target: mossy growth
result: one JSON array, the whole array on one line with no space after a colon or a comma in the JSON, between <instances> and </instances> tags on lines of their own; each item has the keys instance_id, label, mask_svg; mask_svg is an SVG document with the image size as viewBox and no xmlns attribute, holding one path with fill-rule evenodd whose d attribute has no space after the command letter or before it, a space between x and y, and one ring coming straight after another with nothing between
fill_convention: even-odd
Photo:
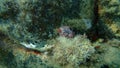
<instances>
[{"instance_id":1,"label":"mossy growth","mask_svg":"<svg viewBox=\"0 0 120 68\"><path fill-rule=\"evenodd\" d=\"M59 37L53 40L52 40L51 44L54 46L50 49L53 49L48 51L49 53L49 51L51 52L47 55L47 59L46 59L48 62L48 64L53 65L53 64L58 67L60 66L61 67L67 67L72 66L69 68L74 68L75 66L75 68L79 67L79 65L86 62L86 59L90 57L95 51L93 46L91 46L91 42L87 39L86 40L86 36L84 35L79 35L77 36L73 37L75 38L71 38ZM48 44L48 46L52 46L50 45ZM52 64L51 62L52 60Z\"/></svg>"}]
</instances>

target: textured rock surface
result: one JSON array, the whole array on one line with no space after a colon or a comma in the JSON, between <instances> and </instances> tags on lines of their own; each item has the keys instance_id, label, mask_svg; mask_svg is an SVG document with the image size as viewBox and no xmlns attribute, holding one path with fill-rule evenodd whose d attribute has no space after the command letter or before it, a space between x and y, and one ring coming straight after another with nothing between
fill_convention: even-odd
<instances>
[{"instance_id":1,"label":"textured rock surface","mask_svg":"<svg viewBox=\"0 0 120 68\"><path fill-rule=\"evenodd\" d=\"M53 53L52 50L48 51L48 53L44 55L45 54L38 53L20 46L19 44L13 43L13 41L8 39L9 40L5 40L5 38L2 43L2 40L1 40L0 45L0 62L1 60L0 66L3 68L21 68L37 68L41 67L46 68L65 68L63 67L73 68L77 66L75 65L80 65L76 67L91 68L98 68L105 67L114 68L118 68L120 65L119 61L120 63L119 57L120 57L119 53L120 49L120 41L116 39L111 40L105 43L101 43L101 41L95 43L91 43L91 45L96 46L101 46L99 47L95 47L97 48L94 54L89 57L89 59L84 59L76 56L80 53L82 53L81 57L87 55L89 55L91 50L88 49L93 49L92 46L90 46L88 39L82 39L80 40L83 41L79 44L87 45L88 43L88 46L84 46L80 47L78 45L77 49L76 46L71 46L76 43L71 44L73 42L80 43L79 42L71 40L72 42L70 43L70 39L67 39L66 42L65 42L61 40L61 42L53 42L57 45L61 45L62 46L57 46L53 49ZM76 63L79 61L84 63L82 64ZM66 61L66 57L67 59L68 57L67 61L69 61L69 63L67 62ZM62 47L63 44L67 44L66 45ZM58 41L60 41L60 38L58 38ZM61 59L65 59L64 61ZM78 39L77 37L76 41ZM69 44L67 42L68 40ZM84 52L81 51L83 51L84 49ZM77 58L72 58L75 57ZM82 59L84 60L79 60ZM86 40L86 42L84 41ZM78 51L79 49L80 51ZM52 55L51 53L52 51ZM8 43L5 43L6 42ZM72 47L69 47L70 46ZM89 47L91 48L88 48ZM70 54L71 53L73 54ZM84 53L86 54L83 54ZM1 39L1 37L0 38Z\"/></svg>"},{"instance_id":2,"label":"textured rock surface","mask_svg":"<svg viewBox=\"0 0 120 68\"><path fill-rule=\"evenodd\" d=\"M120 23L120 0L0 0L0 68L78 68L76 67L85 68L119 68L120 66L120 58L119 60L120 54ZM69 38L57 37L57 41L56 38L56 34L57 36L55 29L56 29L62 26L68 26L72 28L71 30L75 31L76 34L82 34L86 32L90 41L79 36L80 37ZM54 45L52 46L47 46L43 47L46 43L49 45ZM110 39L114 38L118 37L119 37L119 38L111 40ZM33 49L28 49L31 47L36 47ZM27 47L22 46L21 43L22 43ZM95 43L91 43L92 40ZM94 50L94 46L95 48L95 53ZM101 39L103 40L98 40Z\"/></svg>"},{"instance_id":3,"label":"textured rock surface","mask_svg":"<svg viewBox=\"0 0 120 68\"><path fill-rule=\"evenodd\" d=\"M0 30L4 31L7 34L13 39L14 39L20 42L24 42L30 44L28 43L33 43L37 45L39 45L39 47L41 47L46 43L45 40L48 39L52 38L56 36L55 29L58 28L63 25L67 25L73 28L78 30L82 33L83 31L83 33L88 29L91 27L91 23L93 19L93 11L94 1L92 0L87 1L83 0L66 0L68 1L60 0L45 0L47 1L41 0L13 0L0 0Z\"/></svg>"},{"instance_id":4,"label":"textured rock surface","mask_svg":"<svg viewBox=\"0 0 120 68\"><path fill-rule=\"evenodd\" d=\"M115 35L116 36L120 37L120 0L107 0L103 1L99 1L99 12L100 18L99 18L102 22L106 23L105 24Z\"/></svg>"},{"instance_id":5,"label":"textured rock surface","mask_svg":"<svg viewBox=\"0 0 120 68\"><path fill-rule=\"evenodd\" d=\"M92 56L91 60L95 62L94 66L97 66L99 68L105 68L103 67L108 68L119 68L120 66L120 62L119 64L120 60L119 58L120 56L120 52L119 54L120 48L120 40L116 39L111 39L113 40L109 40L108 42L103 43L97 42L92 45L96 46L96 45L100 47L96 47L96 54L93 56Z\"/></svg>"}]
</instances>

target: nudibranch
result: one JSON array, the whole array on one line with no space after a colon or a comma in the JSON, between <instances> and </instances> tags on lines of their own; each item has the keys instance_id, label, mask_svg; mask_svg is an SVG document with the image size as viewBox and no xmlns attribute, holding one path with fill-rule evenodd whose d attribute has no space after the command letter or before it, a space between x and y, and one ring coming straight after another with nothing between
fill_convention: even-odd
<instances>
[{"instance_id":1,"label":"nudibranch","mask_svg":"<svg viewBox=\"0 0 120 68\"><path fill-rule=\"evenodd\" d=\"M70 28L69 26L62 26L57 30L59 34L59 35L65 37L69 38L73 38L74 37L74 33Z\"/></svg>"}]
</instances>

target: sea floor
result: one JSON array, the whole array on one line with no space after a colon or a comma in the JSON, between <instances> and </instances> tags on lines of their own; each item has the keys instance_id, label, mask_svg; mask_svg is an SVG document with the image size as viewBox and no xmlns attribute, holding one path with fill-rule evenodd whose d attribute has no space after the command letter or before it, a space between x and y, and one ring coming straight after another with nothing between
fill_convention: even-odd
<instances>
[{"instance_id":1,"label":"sea floor","mask_svg":"<svg viewBox=\"0 0 120 68\"><path fill-rule=\"evenodd\" d=\"M65 66L63 65L60 66L49 64L49 62L45 61L45 56L39 52L26 48L20 44L17 43L10 39L5 35L2 35L1 33L0 40L0 68L75 68L71 66L73 65L69 65ZM78 68L119 68L120 66L120 62L119 64L120 60L119 58L120 56L120 40L116 39L111 39L113 40L109 40L106 42L98 42L98 41L91 44L94 46L95 46L95 53L88 59L87 59L85 63L80 64ZM51 61L50 63L52 63Z\"/></svg>"}]
</instances>

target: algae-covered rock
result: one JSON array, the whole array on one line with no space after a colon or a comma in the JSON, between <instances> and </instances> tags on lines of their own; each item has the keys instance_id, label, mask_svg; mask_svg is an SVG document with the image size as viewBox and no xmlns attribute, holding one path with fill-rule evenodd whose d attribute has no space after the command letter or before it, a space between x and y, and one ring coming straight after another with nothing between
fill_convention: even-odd
<instances>
[{"instance_id":1,"label":"algae-covered rock","mask_svg":"<svg viewBox=\"0 0 120 68\"><path fill-rule=\"evenodd\" d=\"M94 62L94 66L99 67L97 68L101 67L105 68L103 67L114 68L119 68L120 66L120 62L119 64L120 60L119 58L120 56L120 52L119 54L120 48L120 40L118 39L111 39L113 40L108 40L108 41L103 43L103 42L98 41L98 42L93 43L93 46L95 46L96 54L94 54L94 57L93 55L91 59L94 60L95 64Z\"/></svg>"},{"instance_id":2,"label":"algae-covered rock","mask_svg":"<svg viewBox=\"0 0 120 68\"><path fill-rule=\"evenodd\" d=\"M94 1L92 0L87 1L81 0L69 0L65 1L61 0L41 0L0 0L0 30L6 33L11 38L19 42L24 42L28 44L32 43L41 47L45 45L46 43L45 41L48 39L50 39L56 36L55 29L60 27L61 26L67 25L78 30L79 30L84 33L85 31L91 27L91 22L93 19L93 6Z\"/></svg>"},{"instance_id":3,"label":"algae-covered rock","mask_svg":"<svg viewBox=\"0 0 120 68\"><path fill-rule=\"evenodd\" d=\"M120 24L120 1L118 0L107 0L103 1L99 1L99 10L100 20L102 20L106 25L115 35L115 36L120 37L120 26L119 28Z\"/></svg>"},{"instance_id":4,"label":"algae-covered rock","mask_svg":"<svg viewBox=\"0 0 120 68\"><path fill-rule=\"evenodd\" d=\"M66 25L70 26L75 29L81 32L81 33L85 33L86 30L91 28L93 19L94 17L94 0L88 0L90 1L84 0L76 0L77 3L74 3L71 7L69 11L66 13L69 13L69 16L67 17L63 17L62 24L62 25Z\"/></svg>"},{"instance_id":5,"label":"algae-covered rock","mask_svg":"<svg viewBox=\"0 0 120 68\"><path fill-rule=\"evenodd\" d=\"M112 47L108 47L108 50L105 54L105 56L103 56L104 60L104 62L110 66L112 67L110 68L116 68L120 67L120 62L119 64L120 60L119 58L120 56L119 50L120 52L120 50L116 48Z\"/></svg>"},{"instance_id":6,"label":"algae-covered rock","mask_svg":"<svg viewBox=\"0 0 120 68\"><path fill-rule=\"evenodd\" d=\"M20 44L13 43L13 41L11 40L5 41L3 42L7 42L6 45L2 45L4 46L8 46L7 47L5 47L2 51L0 47L0 58L1 56L0 61L1 61L0 65L3 65L9 68L9 67L14 68L22 68L20 67L25 68L40 68L38 67L43 68L57 68L61 67L63 68L65 65L65 67L69 67L73 68L75 67L79 67L79 65L86 62L86 58L87 60L95 51L93 45L92 47L90 42L86 37L86 36L79 35L74 38L59 37L55 39L49 40L48 45L47 44L44 48L44 51L43 52L26 48L22 46L20 46ZM4 43L1 42L1 44L4 44ZM11 47L7 48L9 46Z\"/></svg>"},{"instance_id":7,"label":"algae-covered rock","mask_svg":"<svg viewBox=\"0 0 120 68\"><path fill-rule=\"evenodd\" d=\"M13 0L4 0L6 1L2 1L0 7L1 10L0 13L1 20L0 18L1 24L0 23L1 27L1 30L5 32L12 38L19 41L30 42L34 43L36 40L36 42L40 42L42 38L43 40L53 37L54 32L53 31L54 28L60 25L61 15L62 12L58 12L60 11L60 6L59 8L55 8L58 6L55 4L60 3L62 2L55 1L57 2L53 1L52 1L49 3L48 1L44 1L40 0L42 1L36 0L37 1L31 0L32 1L28 0L24 0L26 1L20 0L22 1L17 0L11 1Z\"/></svg>"},{"instance_id":8,"label":"algae-covered rock","mask_svg":"<svg viewBox=\"0 0 120 68\"><path fill-rule=\"evenodd\" d=\"M0 0L0 68L119 68L120 66L120 58L119 60L120 55L119 50L120 52L120 41L117 39L112 39L113 38L120 37L120 18L120 0ZM75 32L74 37L62 37L57 35L56 30L58 28L63 26L68 26L71 31ZM84 35L80 35L83 34L87 33L89 39ZM101 39L97 42L94 42L98 40L96 39ZM94 43L90 43L93 39ZM113 36L115 35L116 37Z\"/></svg>"},{"instance_id":9,"label":"algae-covered rock","mask_svg":"<svg viewBox=\"0 0 120 68\"><path fill-rule=\"evenodd\" d=\"M65 25L70 26L72 26L70 27L79 31L80 34L81 32L81 34L86 32L86 31L92 27L92 19L87 19L81 18L83 19L69 19L65 21Z\"/></svg>"},{"instance_id":10,"label":"algae-covered rock","mask_svg":"<svg viewBox=\"0 0 120 68\"><path fill-rule=\"evenodd\" d=\"M1 63L0 61L0 67L3 68L49 68L53 66L48 66L47 63L46 65L44 61L42 61L41 56L41 55L37 53L32 50L26 48L18 44L14 43L14 41L9 39L10 40L7 40L1 39L2 35L0 35L0 59ZM3 38L8 39L8 36L7 38L5 37Z\"/></svg>"}]
</instances>

